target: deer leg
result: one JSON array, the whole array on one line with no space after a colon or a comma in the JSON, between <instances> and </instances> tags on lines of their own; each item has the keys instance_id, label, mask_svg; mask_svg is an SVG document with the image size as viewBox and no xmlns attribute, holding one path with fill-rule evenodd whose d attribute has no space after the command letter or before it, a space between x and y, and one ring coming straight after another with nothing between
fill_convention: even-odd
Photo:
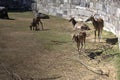
<instances>
[{"instance_id":1,"label":"deer leg","mask_svg":"<svg viewBox=\"0 0 120 80\"><path fill-rule=\"evenodd\" d=\"M30 27L30 30L32 30L32 25L28 26Z\"/></svg>"},{"instance_id":2,"label":"deer leg","mask_svg":"<svg viewBox=\"0 0 120 80\"><path fill-rule=\"evenodd\" d=\"M100 33L100 29L98 32L98 35L99 43L101 38Z\"/></svg>"},{"instance_id":3,"label":"deer leg","mask_svg":"<svg viewBox=\"0 0 120 80\"><path fill-rule=\"evenodd\" d=\"M83 47L84 46L83 48L85 49L86 45L84 41Z\"/></svg>"},{"instance_id":4,"label":"deer leg","mask_svg":"<svg viewBox=\"0 0 120 80\"><path fill-rule=\"evenodd\" d=\"M103 28L101 28L100 35L102 39L102 34Z\"/></svg>"},{"instance_id":5,"label":"deer leg","mask_svg":"<svg viewBox=\"0 0 120 80\"><path fill-rule=\"evenodd\" d=\"M79 51L80 43L78 41L77 43L78 53Z\"/></svg>"},{"instance_id":6,"label":"deer leg","mask_svg":"<svg viewBox=\"0 0 120 80\"><path fill-rule=\"evenodd\" d=\"M83 43L81 43L81 50L83 47Z\"/></svg>"},{"instance_id":7,"label":"deer leg","mask_svg":"<svg viewBox=\"0 0 120 80\"><path fill-rule=\"evenodd\" d=\"M96 41L96 30L94 31L95 37L95 43Z\"/></svg>"},{"instance_id":8,"label":"deer leg","mask_svg":"<svg viewBox=\"0 0 120 80\"><path fill-rule=\"evenodd\" d=\"M81 42L80 45L80 53L83 47L83 42Z\"/></svg>"},{"instance_id":9,"label":"deer leg","mask_svg":"<svg viewBox=\"0 0 120 80\"><path fill-rule=\"evenodd\" d=\"M39 28L39 23L37 23L36 25L37 27L37 31L39 29L38 26Z\"/></svg>"},{"instance_id":10,"label":"deer leg","mask_svg":"<svg viewBox=\"0 0 120 80\"><path fill-rule=\"evenodd\" d=\"M41 26L43 31L44 27L43 29L43 23L41 21L40 19Z\"/></svg>"},{"instance_id":11,"label":"deer leg","mask_svg":"<svg viewBox=\"0 0 120 80\"><path fill-rule=\"evenodd\" d=\"M86 42L84 37L84 50L86 45L85 42L86 44Z\"/></svg>"}]
</instances>

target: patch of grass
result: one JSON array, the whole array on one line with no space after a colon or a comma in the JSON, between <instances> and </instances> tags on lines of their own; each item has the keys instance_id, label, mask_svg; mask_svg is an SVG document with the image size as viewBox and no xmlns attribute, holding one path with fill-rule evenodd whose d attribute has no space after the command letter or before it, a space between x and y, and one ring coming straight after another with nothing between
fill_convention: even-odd
<instances>
[{"instance_id":1,"label":"patch of grass","mask_svg":"<svg viewBox=\"0 0 120 80\"><path fill-rule=\"evenodd\" d=\"M108 38L115 38L116 37L112 32L104 31L102 32L104 33L102 33L105 39Z\"/></svg>"},{"instance_id":2,"label":"patch of grass","mask_svg":"<svg viewBox=\"0 0 120 80\"><path fill-rule=\"evenodd\" d=\"M40 46L45 48L45 49L54 51L57 50L55 51L59 50L63 50L65 48L62 46L61 45L67 44L71 42L71 37L69 33L62 32L62 34L57 28L56 31L54 27L52 30L43 31L37 32L35 32L36 37L38 42ZM43 45L45 46L42 46Z\"/></svg>"},{"instance_id":3,"label":"patch of grass","mask_svg":"<svg viewBox=\"0 0 120 80\"><path fill-rule=\"evenodd\" d=\"M14 18L18 17L25 18L30 18L34 17L34 16L32 12L9 12L9 14L8 14L10 18L16 19Z\"/></svg>"},{"instance_id":4,"label":"patch of grass","mask_svg":"<svg viewBox=\"0 0 120 80\"><path fill-rule=\"evenodd\" d=\"M116 64L117 74L117 80L120 80L120 50L117 49L115 50L117 54L118 53L115 64Z\"/></svg>"},{"instance_id":5,"label":"patch of grass","mask_svg":"<svg viewBox=\"0 0 120 80\"><path fill-rule=\"evenodd\" d=\"M118 57L117 63L118 67L117 65L118 70L117 73L118 73L117 77L118 75L118 80L120 80L120 54Z\"/></svg>"}]
</instances>

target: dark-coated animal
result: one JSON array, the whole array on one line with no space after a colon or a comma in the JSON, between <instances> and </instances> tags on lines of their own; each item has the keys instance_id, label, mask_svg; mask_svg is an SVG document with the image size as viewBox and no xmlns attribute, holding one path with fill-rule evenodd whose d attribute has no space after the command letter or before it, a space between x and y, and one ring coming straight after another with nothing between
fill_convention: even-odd
<instances>
[{"instance_id":1,"label":"dark-coated animal","mask_svg":"<svg viewBox=\"0 0 120 80\"><path fill-rule=\"evenodd\" d=\"M86 22L91 21L92 21L92 23L94 27L95 31L94 30L95 38L95 42L96 40L96 33L98 30L98 35L99 41L100 43L101 35L103 30L104 24L104 22L102 18L99 18L95 20L94 16L90 16L86 21Z\"/></svg>"},{"instance_id":2,"label":"dark-coated animal","mask_svg":"<svg viewBox=\"0 0 120 80\"><path fill-rule=\"evenodd\" d=\"M77 22L74 18L74 17L70 19L69 22L73 22L72 23L74 30L78 29L85 30L89 30L91 29L87 26L89 25L87 25L82 21Z\"/></svg>"},{"instance_id":3,"label":"dark-coated animal","mask_svg":"<svg viewBox=\"0 0 120 80\"><path fill-rule=\"evenodd\" d=\"M80 49L80 45L82 50L83 47L83 45L85 49L86 36L86 32L81 32L78 34L74 34L72 39L77 43L78 52Z\"/></svg>"},{"instance_id":4,"label":"dark-coated animal","mask_svg":"<svg viewBox=\"0 0 120 80\"><path fill-rule=\"evenodd\" d=\"M29 25L31 31L32 30L39 30L38 27L39 27L39 23L40 23L43 31L44 27L43 29L43 24L41 20L42 19L47 19L51 18L47 15L42 13L37 13L37 17L35 18L33 18L33 20L30 26Z\"/></svg>"},{"instance_id":5,"label":"dark-coated animal","mask_svg":"<svg viewBox=\"0 0 120 80\"><path fill-rule=\"evenodd\" d=\"M6 8L4 7L0 7L0 18L5 19L9 19L8 14L8 12Z\"/></svg>"},{"instance_id":6,"label":"dark-coated animal","mask_svg":"<svg viewBox=\"0 0 120 80\"><path fill-rule=\"evenodd\" d=\"M31 31L32 30L40 30L38 29L39 23L41 23L42 31L43 29L43 24L40 19L39 17L35 17L37 18L33 18L33 20L30 26L29 25Z\"/></svg>"},{"instance_id":7,"label":"dark-coated animal","mask_svg":"<svg viewBox=\"0 0 120 80\"><path fill-rule=\"evenodd\" d=\"M106 43L113 45L114 45L118 42L118 38L107 38L106 41Z\"/></svg>"},{"instance_id":8,"label":"dark-coated animal","mask_svg":"<svg viewBox=\"0 0 120 80\"><path fill-rule=\"evenodd\" d=\"M42 19L50 19L50 17L46 14L41 13L37 13L37 17L40 17Z\"/></svg>"}]
</instances>

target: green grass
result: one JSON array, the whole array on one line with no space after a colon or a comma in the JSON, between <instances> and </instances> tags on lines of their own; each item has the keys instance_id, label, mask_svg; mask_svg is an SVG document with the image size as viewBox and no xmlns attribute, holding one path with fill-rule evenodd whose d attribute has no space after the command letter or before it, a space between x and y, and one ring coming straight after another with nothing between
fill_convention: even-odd
<instances>
[{"instance_id":1,"label":"green grass","mask_svg":"<svg viewBox=\"0 0 120 80\"><path fill-rule=\"evenodd\" d=\"M120 55L119 54L118 59L116 64L119 65L117 67L119 70L117 71L118 75L118 80L120 80Z\"/></svg>"},{"instance_id":2,"label":"green grass","mask_svg":"<svg viewBox=\"0 0 120 80\"><path fill-rule=\"evenodd\" d=\"M37 38L37 40L40 45L45 48L48 50L53 50L51 51L56 50L58 50L58 48L61 49L60 46L60 45L64 45L62 44L67 43L71 41L70 39L71 39L69 35L69 34L62 33L58 33L58 32L51 30L47 30L49 31L45 31L39 32L35 34ZM41 45L46 45L44 46ZM38 33L39 33L39 34L38 35Z\"/></svg>"},{"instance_id":3,"label":"green grass","mask_svg":"<svg viewBox=\"0 0 120 80\"><path fill-rule=\"evenodd\" d=\"M10 18L22 17L21 18L32 18L34 16L32 12L16 12L15 14L14 12L9 12L9 14L8 15L10 15ZM14 14L13 13L14 13Z\"/></svg>"}]
</instances>

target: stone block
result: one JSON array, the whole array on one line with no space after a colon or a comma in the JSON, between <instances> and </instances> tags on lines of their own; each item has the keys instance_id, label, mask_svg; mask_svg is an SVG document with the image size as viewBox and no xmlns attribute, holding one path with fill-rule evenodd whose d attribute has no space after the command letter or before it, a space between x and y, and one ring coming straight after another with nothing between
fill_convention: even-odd
<instances>
[{"instance_id":1,"label":"stone block","mask_svg":"<svg viewBox=\"0 0 120 80\"><path fill-rule=\"evenodd\" d=\"M68 14L68 11L64 10L66 11L63 11L63 14L66 15Z\"/></svg>"},{"instance_id":2,"label":"stone block","mask_svg":"<svg viewBox=\"0 0 120 80\"><path fill-rule=\"evenodd\" d=\"M62 14L60 13L56 13L56 16L62 17Z\"/></svg>"}]
</instances>

